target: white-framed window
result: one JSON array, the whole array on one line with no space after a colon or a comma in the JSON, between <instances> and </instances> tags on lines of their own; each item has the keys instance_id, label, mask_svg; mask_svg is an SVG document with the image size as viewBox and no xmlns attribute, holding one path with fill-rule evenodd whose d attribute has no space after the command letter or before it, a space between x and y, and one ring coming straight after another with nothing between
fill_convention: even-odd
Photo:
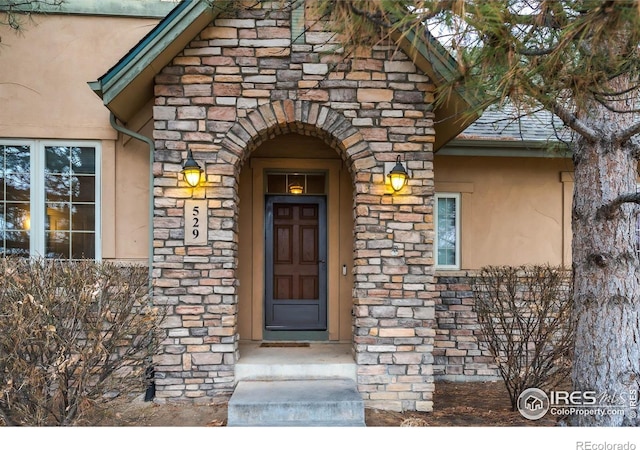
<instances>
[{"instance_id":1,"label":"white-framed window","mask_svg":"<svg viewBox=\"0 0 640 450\"><path fill-rule=\"evenodd\" d=\"M436 193L435 198L434 216L435 224L435 255L436 267L439 269L460 269L460 193Z\"/></svg>"},{"instance_id":2,"label":"white-framed window","mask_svg":"<svg viewBox=\"0 0 640 450\"><path fill-rule=\"evenodd\" d=\"M59 259L100 259L100 172L101 150L99 143L94 141L0 139L0 255L35 256Z\"/></svg>"}]
</instances>

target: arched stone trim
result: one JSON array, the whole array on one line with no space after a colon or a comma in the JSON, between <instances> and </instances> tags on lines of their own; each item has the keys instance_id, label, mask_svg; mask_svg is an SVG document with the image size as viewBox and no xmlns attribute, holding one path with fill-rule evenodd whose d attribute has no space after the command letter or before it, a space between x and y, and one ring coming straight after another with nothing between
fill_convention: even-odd
<instances>
[{"instance_id":1,"label":"arched stone trim","mask_svg":"<svg viewBox=\"0 0 640 450\"><path fill-rule=\"evenodd\" d=\"M229 130L221 144L220 156L237 167L241 166L254 149L277 135L295 133L318 137L330 146L338 151L352 174L359 170L367 170L376 166L376 161L367 143L358 129L353 126L347 118L329 107L308 101L301 101L286 100L272 102L261 106L236 122L234 126ZM231 155L224 155L226 150Z\"/></svg>"},{"instance_id":2,"label":"arched stone trim","mask_svg":"<svg viewBox=\"0 0 640 450\"><path fill-rule=\"evenodd\" d=\"M338 152L350 172L354 191L353 204L355 218L368 215L369 210L358 194L368 192L368 186L372 180L372 173L381 171L379 164L360 130L352 125L350 120L338 111L327 106L309 101L284 100L271 102L263 105L239 119L226 133L219 145L218 158L234 168L234 182L233 186L237 193L240 169L254 150L264 143L280 135L292 133L316 137ZM367 247L366 239L357 236L354 228L354 261L358 260L355 249ZM357 302L357 297L367 290L358 289L359 281L354 281L354 307ZM238 212L237 203L233 202L233 220L238 222ZM354 351L358 352L354 341ZM355 321L352 325L357 328ZM366 261L361 262L366 265Z\"/></svg>"}]
</instances>

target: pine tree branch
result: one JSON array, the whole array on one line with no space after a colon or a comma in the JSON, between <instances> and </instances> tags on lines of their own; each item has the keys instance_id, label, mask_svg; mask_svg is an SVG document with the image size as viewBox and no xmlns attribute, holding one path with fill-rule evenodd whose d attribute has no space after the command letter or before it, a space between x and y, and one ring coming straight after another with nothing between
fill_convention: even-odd
<instances>
[{"instance_id":1,"label":"pine tree branch","mask_svg":"<svg viewBox=\"0 0 640 450\"><path fill-rule=\"evenodd\" d=\"M640 132L640 121L638 121L633 124L625 129L622 130L615 135L616 141L623 143L627 141Z\"/></svg>"},{"instance_id":2,"label":"pine tree branch","mask_svg":"<svg viewBox=\"0 0 640 450\"><path fill-rule=\"evenodd\" d=\"M393 24L385 20L383 16L379 12L375 13L371 13L358 8L352 3L348 1L348 7L350 11L359 16L365 18L371 22L375 24L384 28L392 28Z\"/></svg>"},{"instance_id":3,"label":"pine tree branch","mask_svg":"<svg viewBox=\"0 0 640 450\"><path fill-rule=\"evenodd\" d=\"M599 219L611 219L615 217L619 210L619 208L622 204L629 203L640 204L640 192L630 193L621 195L609 203L600 207L595 215Z\"/></svg>"},{"instance_id":4,"label":"pine tree branch","mask_svg":"<svg viewBox=\"0 0 640 450\"><path fill-rule=\"evenodd\" d=\"M8 26L15 30L20 30L21 26L20 15L29 15L33 13L41 12L41 7L61 7L66 0L5 0L4 2L0 2L0 12L5 12L5 19L0 21L0 26Z\"/></svg>"},{"instance_id":5,"label":"pine tree branch","mask_svg":"<svg viewBox=\"0 0 640 450\"><path fill-rule=\"evenodd\" d=\"M551 112L561 119L566 126L590 141L598 140L596 132L582 121L571 111L554 98L547 95L537 86L528 79L522 79L521 82L526 91L525 95L535 100L545 109Z\"/></svg>"},{"instance_id":6,"label":"pine tree branch","mask_svg":"<svg viewBox=\"0 0 640 450\"><path fill-rule=\"evenodd\" d=\"M597 138L595 131L578 118L575 114L554 100L550 100L546 99L543 103L548 109L562 120L565 125L590 141L595 141Z\"/></svg>"}]
</instances>

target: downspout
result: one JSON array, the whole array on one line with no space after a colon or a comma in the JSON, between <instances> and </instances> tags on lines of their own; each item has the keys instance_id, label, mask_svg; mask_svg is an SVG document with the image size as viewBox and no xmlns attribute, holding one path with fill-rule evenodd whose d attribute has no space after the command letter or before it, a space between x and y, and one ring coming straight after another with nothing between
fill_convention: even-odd
<instances>
[{"instance_id":1,"label":"downspout","mask_svg":"<svg viewBox=\"0 0 640 450\"><path fill-rule=\"evenodd\" d=\"M122 126L117 124L115 115L110 111L110 122L112 127L116 130L122 133L145 143L149 146L149 202L148 213L149 217L148 248L149 255L148 260L149 286L149 291L152 295L153 280L152 282L153 258L153 223L154 201L154 192L153 167L155 148L155 144L153 140L143 135L128 129ZM156 387L154 378L155 376L152 361L149 361L149 365L145 368L145 380L149 383L146 389L144 398L145 402L151 401L155 396Z\"/></svg>"},{"instance_id":2,"label":"downspout","mask_svg":"<svg viewBox=\"0 0 640 450\"><path fill-rule=\"evenodd\" d=\"M112 127L116 130L122 133L145 143L149 146L149 202L148 213L149 217L148 250L149 253L148 258L149 282L151 289L152 281L153 259L153 235L154 189L153 168L155 148L155 144L153 140L143 135L128 129L122 126L117 124L115 115L111 111L110 116L110 122Z\"/></svg>"}]
</instances>

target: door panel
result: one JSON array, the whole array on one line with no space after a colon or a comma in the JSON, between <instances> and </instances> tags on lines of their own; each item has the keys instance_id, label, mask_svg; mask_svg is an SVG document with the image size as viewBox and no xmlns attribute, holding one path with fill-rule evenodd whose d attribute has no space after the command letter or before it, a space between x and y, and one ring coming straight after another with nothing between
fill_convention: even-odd
<instances>
[{"instance_id":1,"label":"door panel","mask_svg":"<svg viewBox=\"0 0 640 450\"><path fill-rule=\"evenodd\" d=\"M274 225L274 231L275 229L274 237L275 241L274 245L274 249L276 253L275 264L292 264L293 260L292 250L293 246L292 238L293 234L293 227L289 225Z\"/></svg>"},{"instance_id":2,"label":"door panel","mask_svg":"<svg viewBox=\"0 0 640 450\"><path fill-rule=\"evenodd\" d=\"M268 196L266 200L265 271L265 328L275 330L326 330L326 303L326 199L322 196Z\"/></svg>"}]
</instances>

